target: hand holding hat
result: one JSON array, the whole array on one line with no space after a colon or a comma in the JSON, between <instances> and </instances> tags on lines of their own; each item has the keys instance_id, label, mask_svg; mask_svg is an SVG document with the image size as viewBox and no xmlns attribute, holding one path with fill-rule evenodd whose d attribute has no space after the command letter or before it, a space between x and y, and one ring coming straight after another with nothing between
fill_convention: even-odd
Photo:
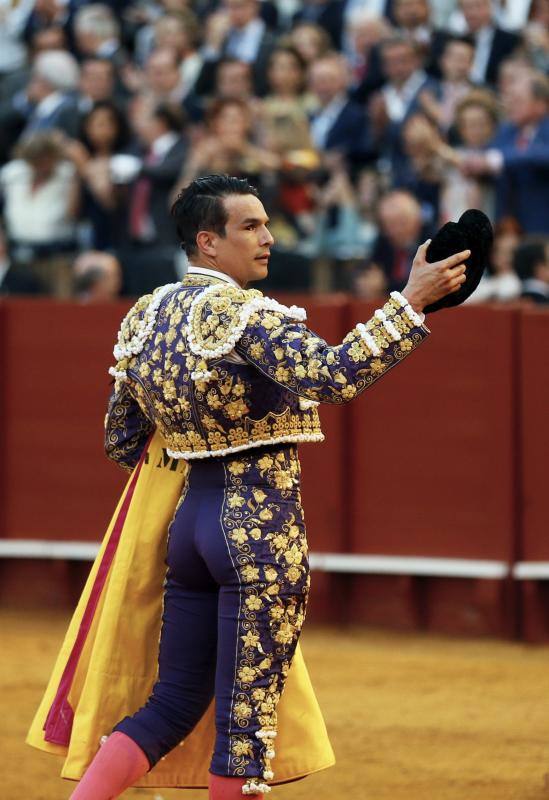
<instances>
[{"instance_id":1,"label":"hand holding hat","mask_svg":"<svg viewBox=\"0 0 549 800\"><path fill-rule=\"evenodd\" d=\"M419 248L414 260L408 283L403 292L408 298L412 305L426 314L463 303L477 288L487 263L493 239L492 226L487 216L479 210L472 209L465 212L456 223L450 222L443 226L434 237Z\"/></svg>"}]
</instances>

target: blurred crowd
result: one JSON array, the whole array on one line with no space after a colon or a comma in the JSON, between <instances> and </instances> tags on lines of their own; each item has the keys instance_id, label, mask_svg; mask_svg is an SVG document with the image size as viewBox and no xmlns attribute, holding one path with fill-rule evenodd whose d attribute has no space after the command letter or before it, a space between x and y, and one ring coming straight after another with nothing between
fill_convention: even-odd
<instances>
[{"instance_id":1,"label":"blurred crowd","mask_svg":"<svg viewBox=\"0 0 549 800\"><path fill-rule=\"evenodd\" d=\"M485 276L470 301L549 303L549 0L368 0L107 0L0 0L0 294L42 294L91 302L139 294L183 276L186 266L168 210L179 190L197 176L219 171L246 177L260 189L276 241L268 281L270 287L310 291L348 291L372 301L404 286L417 245L469 207L483 209L494 223L495 243Z\"/></svg>"}]
</instances>

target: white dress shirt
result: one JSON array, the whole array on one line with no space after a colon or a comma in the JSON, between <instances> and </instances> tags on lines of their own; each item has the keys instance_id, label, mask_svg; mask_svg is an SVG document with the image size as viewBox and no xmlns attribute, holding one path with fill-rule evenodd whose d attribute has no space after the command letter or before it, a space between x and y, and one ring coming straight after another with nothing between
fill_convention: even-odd
<instances>
[{"instance_id":1,"label":"white dress shirt","mask_svg":"<svg viewBox=\"0 0 549 800\"><path fill-rule=\"evenodd\" d=\"M475 37L475 51L473 63L470 74L471 80L476 83L484 83L486 78L486 73L491 52L494 35L494 26L485 26L478 31Z\"/></svg>"},{"instance_id":2,"label":"white dress shirt","mask_svg":"<svg viewBox=\"0 0 549 800\"><path fill-rule=\"evenodd\" d=\"M311 137L316 148L320 150L325 149L328 135L341 113L347 102L347 98L345 94L339 94L315 116L311 123L310 128Z\"/></svg>"},{"instance_id":3,"label":"white dress shirt","mask_svg":"<svg viewBox=\"0 0 549 800\"><path fill-rule=\"evenodd\" d=\"M262 19L254 19L244 27L240 29L233 28L228 35L226 46L226 55L251 64L256 59L266 27Z\"/></svg>"},{"instance_id":4,"label":"white dress shirt","mask_svg":"<svg viewBox=\"0 0 549 800\"><path fill-rule=\"evenodd\" d=\"M40 244L72 240L75 232L75 224L70 215L71 185L75 177L75 168L71 163L64 161L57 165L51 177L38 187L33 189L33 170L27 162L21 159L16 159L5 165L0 171L0 185L4 199L4 215L8 236L15 241Z\"/></svg>"},{"instance_id":5,"label":"white dress shirt","mask_svg":"<svg viewBox=\"0 0 549 800\"><path fill-rule=\"evenodd\" d=\"M387 84L382 90L388 116L392 122L400 123L406 115L413 101L427 78L426 73L422 70L416 70L410 77L401 87L397 87L392 84Z\"/></svg>"},{"instance_id":6,"label":"white dress shirt","mask_svg":"<svg viewBox=\"0 0 549 800\"><path fill-rule=\"evenodd\" d=\"M194 265L189 263L187 274L194 274L205 275L210 277L214 277L238 288L241 288L237 282L230 276L220 271Z\"/></svg>"}]
</instances>

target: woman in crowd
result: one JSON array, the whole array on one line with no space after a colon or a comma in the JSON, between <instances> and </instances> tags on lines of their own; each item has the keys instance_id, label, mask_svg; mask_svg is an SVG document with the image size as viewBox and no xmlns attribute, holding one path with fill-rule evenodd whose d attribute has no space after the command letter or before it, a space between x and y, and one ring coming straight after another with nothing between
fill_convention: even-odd
<instances>
[{"instance_id":1,"label":"woman in crowd","mask_svg":"<svg viewBox=\"0 0 549 800\"><path fill-rule=\"evenodd\" d=\"M469 175L465 163L472 155L484 153L489 146L496 132L499 116L498 104L494 95L487 90L478 89L471 92L458 104L456 115L456 126L461 144L453 149L441 139L436 143L434 151L446 165L443 190L441 197L441 221L456 220L467 208L478 208L493 219L495 202L493 179L489 176Z\"/></svg>"},{"instance_id":2,"label":"woman in crowd","mask_svg":"<svg viewBox=\"0 0 549 800\"><path fill-rule=\"evenodd\" d=\"M182 173L181 180L176 189L176 193L197 177L214 172L230 174L239 177L246 177L261 182L279 168L281 161L278 155L257 145L252 138L252 119L246 103L236 99L222 99L213 102L207 114L207 124L205 133L192 147Z\"/></svg>"},{"instance_id":3,"label":"woman in crowd","mask_svg":"<svg viewBox=\"0 0 549 800\"><path fill-rule=\"evenodd\" d=\"M76 249L76 222L79 204L79 186L74 166L66 159L61 135L53 131L37 131L23 138L15 151L15 157L0 170L0 191L3 202L3 219L8 240L12 272L35 283L43 292L59 298L68 298L72 291L72 276L71 267L72 255Z\"/></svg>"},{"instance_id":4,"label":"woman in crowd","mask_svg":"<svg viewBox=\"0 0 549 800\"><path fill-rule=\"evenodd\" d=\"M81 238L89 240L85 243L93 249L108 250L117 245L122 221L122 213L120 199L112 180L111 160L113 156L122 152L128 145L129 135L125 118L116 106L110 102L106 101L96 104L82 121L80 140L70 140L66 142L64 150L66 156L73 162L82 181L82 204L83 218L89 222L89 229Z\"/></svg>"},{"instance_id":5,"label":"woman in crowd","mask_svg":"<svg viewBox=\"0 0 549 800\"><path fill-rule=\"evenodd\" d=\"M466 302L470 303L491 302L509 302L521 297L521 282L514 268L515 253L521 241L521 228L513 218L502 219L496 227L488 271L483 277L477 289Z\"/></svg>"}]
</instances>

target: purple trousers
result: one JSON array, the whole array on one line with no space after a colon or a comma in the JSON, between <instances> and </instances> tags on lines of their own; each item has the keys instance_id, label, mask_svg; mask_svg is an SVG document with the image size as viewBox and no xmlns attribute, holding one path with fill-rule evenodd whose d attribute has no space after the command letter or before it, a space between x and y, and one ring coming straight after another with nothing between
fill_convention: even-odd
<instances>
[{"instance_id":1,"label":"purple trousers","mask_svg":"<svg viewBox=\"0 0 549 800\"><path fill-rule=\"evenodd\" d=\"M306 538L299 489L300 468L295 445L252 450L228 457L192 461L189 478L169 531L163 617L160 642L158 679L146 704L131 717L126 717L113 728L130 736L145 752L152 766L190 733L215 696L216 740L210 769L215 775L248 777L252 785L271 779L277 723L276 710L303 623L309 584Z\"/></svg>"}]
</instances>

